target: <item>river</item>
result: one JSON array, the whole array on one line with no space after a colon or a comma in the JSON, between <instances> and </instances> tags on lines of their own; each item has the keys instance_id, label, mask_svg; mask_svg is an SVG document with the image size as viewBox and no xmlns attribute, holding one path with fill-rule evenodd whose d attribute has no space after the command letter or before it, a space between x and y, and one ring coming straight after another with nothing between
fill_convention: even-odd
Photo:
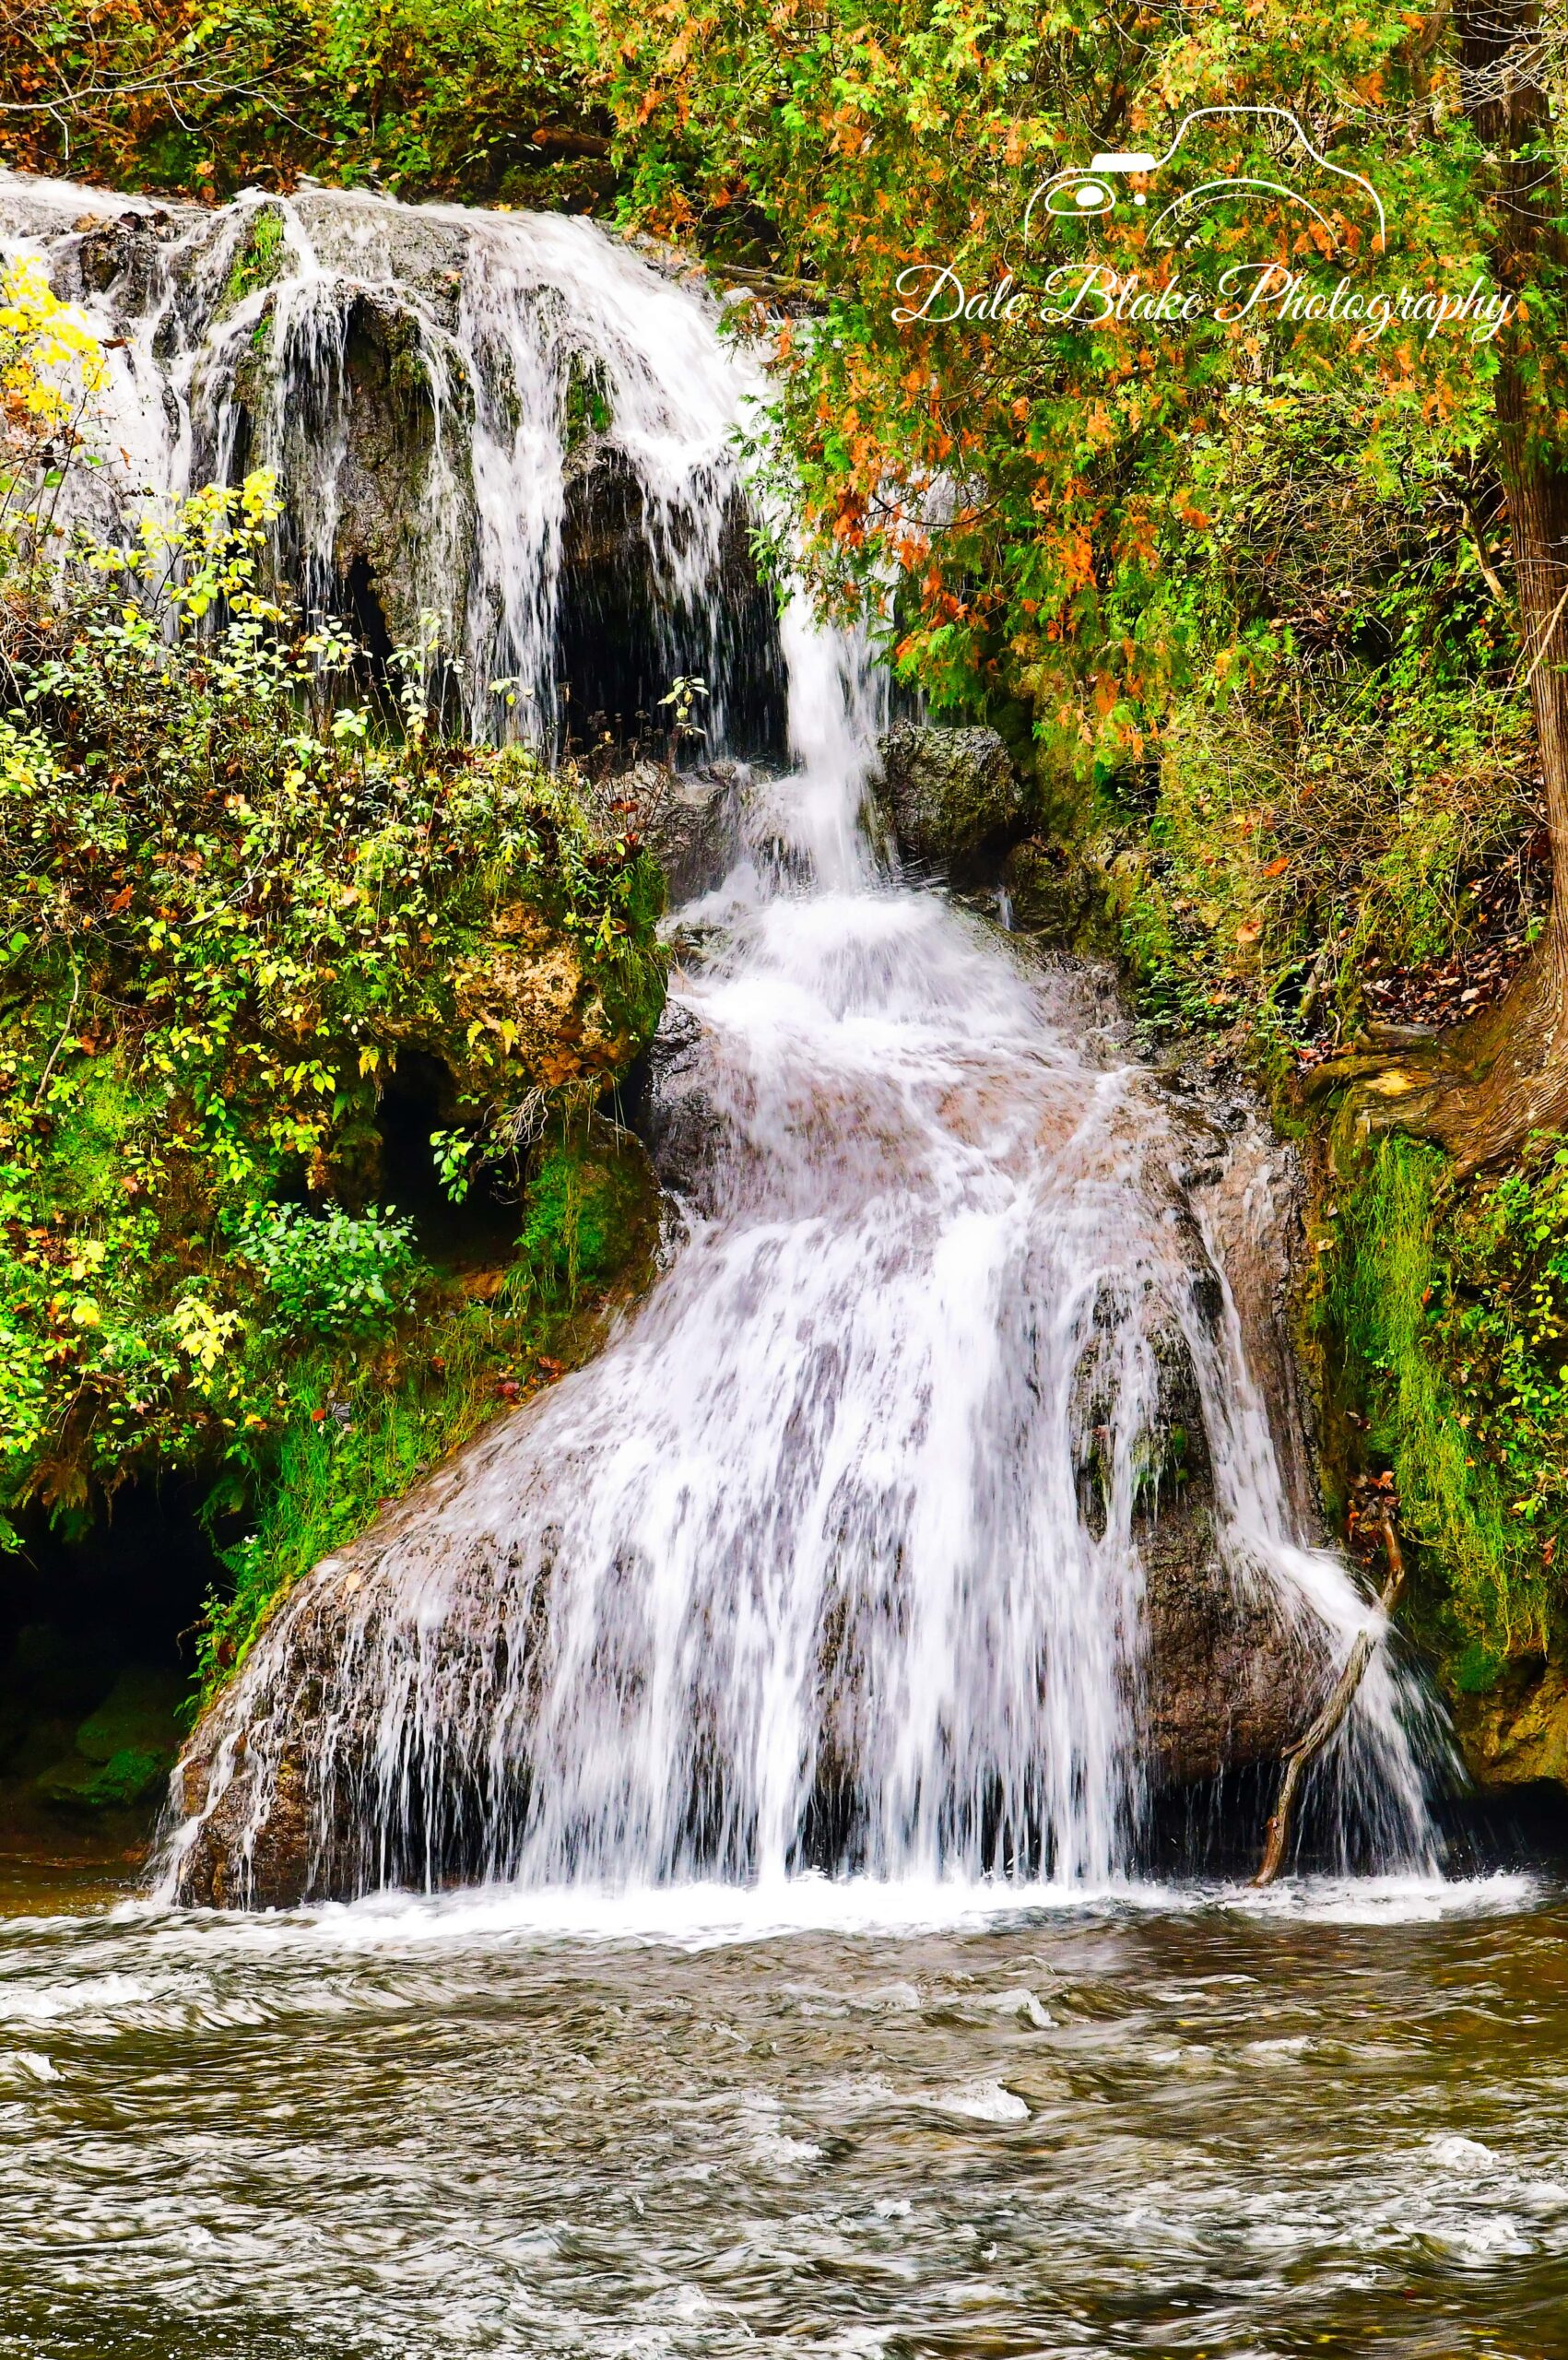
<instances>
[{"instance_id":1,"label":"river","mask_svg":"<svg viewBox=\"0 0 1568 2360\"><path fill-rule=\"evenodd\" d=\"M1075 2354L1484 2354L1505 2360L1562 2353L1568 2267L1568 1895L1549 1882L1513 1876L1445 1886L1415 1879L1307 1883L1276 1892L1145 1890L1079 1903L805 1880L772 1893L698 1886L616 1900L495 1888L242 1918L14 1887L0 1940L0 2353L100 2360L352 2360L372 2354L709 2360L760 2352L973 2360Z\"/></svg>"}]
</instances>

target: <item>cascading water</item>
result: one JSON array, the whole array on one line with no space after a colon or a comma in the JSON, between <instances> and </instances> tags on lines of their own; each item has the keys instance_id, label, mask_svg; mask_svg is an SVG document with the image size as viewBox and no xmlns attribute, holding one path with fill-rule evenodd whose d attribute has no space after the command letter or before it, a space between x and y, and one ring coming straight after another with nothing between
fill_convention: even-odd
<instances>
[{"instance_id":1,"label":"cascading water","mask_svg":"<svg viewBox=\"0 0 1568 2360\"><path fill-rule=\"evenodd\" d=\"M86 428L98 466L73 469L61 511L113 537L137 508L266 466L287 490L277 555L311 610L350 605L370 635L417 646L439 627L470 734L484 738L521 732L558 749L567 724L560 667L564 540L571 527L607 543L602 572L625 609L614 620L646 636L650 690L685 671L712 684L714 735L725 735L725 684L757 667L715 583L746 546L737 429L738 376L703 304L584 219L396 206L363 194L312 189L288 198L248 191L225 208L169 213L151 203L0 172L0 254L37 256L102 336L109 380Z\"/></svg>"},{"instance_id":2,"label":"cascading water","mask_svg":"<svg viewBox=\"0 0 1568 2360\"><path fill-rule=\"evenodd\" d=\"M840 756L833 773L786 784L811 825L782 868L808 887L747 864L687 922L720 944L678 973L660 1118L684 1188L685 1236L664 1278L596 1361L488 1435L344 1559L323 1567L266 1633L219 1715L205 1800L176 1846L199 1844L206 1820L239 1811L228 1840L254 1844L300 1755L299 1692L316 1690L305 1757L317 1885L436 1881L454 1870L537 1881L780 1875L814 1861L894 1875L1004 1868L1102 1883L1134 1859L1146 1792L1139 1740L1140 1485L1173 1355L1193 1373L1212 1460L1220 1550L1232 1580L1267 1590L1287 1617L1324 1620L1341 1649L1367 1611L1336 1558L1300 1545L1220 1268L1172 1190L1192 1151L1152 1076L1089 1036L1094 1014L1072 975L1030 974L982 922L831 856L853 834L860 768ZM1395 1855L1423 1847L1421 1796L1392 1678L1381 1664L1358 1713L1359 1777ZM795 641L793 693L842 707L831 645Z\"/></svg>"},{"instance_id":3,"label":"cascading water","mask_svg":"<svg viewBox=\"0 0 1568 2360\"><path fill-rule=\"evenodd\" d=\"M1208 1494L1206 1550L1220 1581L1326 1663L1369 1611L1344 1567L1298 1529L1232 1297L1218 1208L1237 1149L1127 1054L1082 975L1026 963L987 923L883 875L858 825L876 726L876 683L857 648L792 608L779 624L795 773L755 788L748 853L721 889L682 914L654 1125L684 1231L663 1275L594 1363L493 1429L284 1602L200 1733L162 1871L167 1891L266 1896L280 1845L298 1855L282 1884L318 1893L477 1874L553 1882L781 1877L812 1864L896 1876L993 1871L1099 1884L1136 1865L1150 1788L1149 1584L1177 1412L1196 1422ZM587 223L478 216L318 193L291 204L250 195L151 242L139 279L117 266L115 420L131 471L165 491L267 459L287 478L294 562L318 596L343 570L345 502L364 502L365 426L355 338L407 370L422 506L403 530L404 603L463 618L472 726L496 721L490 678L519 678L536 715L554 714L563 528L580 397L633 503L666 658L694 646L716 684L738 642L726 553L742 483L733 433L749 383L703 301ZM1337 1750L1341 1786L1384 1858L1430 1856L1409 1688L1380 1651ZM93 229L65 218L85 197L13 183L0 189L0 225L90 292ZM1255 1193L1271 1186L1254 1125Z\"/></svg>"}]
</instances>

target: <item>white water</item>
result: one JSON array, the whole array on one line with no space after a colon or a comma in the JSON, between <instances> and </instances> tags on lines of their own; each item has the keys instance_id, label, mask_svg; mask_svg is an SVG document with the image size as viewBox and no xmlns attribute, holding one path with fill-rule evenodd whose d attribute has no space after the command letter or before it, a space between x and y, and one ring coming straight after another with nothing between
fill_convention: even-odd
<instances>
[{"instance_id":1,"label":"white water","mask_svg":"<svg viewBox=\"0 0 1568 2360\"><path fill-rule=\"evenodd\" d=\"M39 257L103 342L109 380L85 428L97 466L73 468L61 509L113 538L136 510L260 466L274 469L288 497L278 551L311 608L328 608L348 549L360 547L373 451L361 442L365 377L389 361L395 384L377 402L398 439L398 513L371 530L379 586L411 641L430 615L453 651L468 730L479 738L523 733L553 746L564 728L556 664L563 532L571 481L596 465L635 483L666 678L685 667L716 688L711 725L722 741L728 617L711 595L741 482L736 433L747 373L714 334L710 306L589 222L563 217L489 214L456 206L404 207L364 195L321 189L289 198L251 191L215 212L183 207L172 219L147 200L0 172L0 255ZM112 276L95 243L118 222L126 266ZM253 259L259 224L278 242L260 264ZM605 424L572 413L591 394Z\"/></svg>"},{"instance_id":2,"label":"white water","mask_svg":"<svg viewBox=\"0 0 1568 2360\"><path fill-rule=\"evenodd\" d=\"M471 1449L407 1516L352 1552L355 1589L325 1703L317 1841L353 1860L348 1882L437 1882L453 1862L538 1885L612 1886L704 1874L775 1883L814 1858L883 1878L974 1880L992 1868L1094 1888L1127 1872L1146 1801L1138 1717L1142 1589L1137 1476L1160 1410L1159 1338L1179 1336L1197 1378L1213 1461L1221 1552L1237 1583L1266 1586L1288 1618L1323 1618L1342 1647L1367 1611L1338 1561L1297 1538L1235 1318L1208 1311L1215 1266L1173 1198L1170 1174L1188 1153L1149 1075L1082 1034L1091 1012L1074 979L1029 974L984 927L934 898L867 880L779 891L747 869L730 881L723 950L680 974L672 999L704 1028L684 1084L709 1145L690 1175L686 1241L654 1293L599 1359ZM248 1827L260 1828L297 1724L292 1700L319 1611L308 1589L260 1644L222 1715L230 1740L244 1731ZM1421 1788L1389 1668L1380 1661L1363 1687L1350 1776L1390 1858L1428 1857ZM1102 1530L1082 1500L1091 1404L1108 1436ZM219 1804L237 1761L220 1756L206 1808Z\"/></svg>"},{"instance_id":3,"label":"white water","mask_svg":"<svg viewBox=\"0 0 1568 2360\"><path fill-rule=\"evenodd\" d=\"M320 1567L274 1619L219 1709L205 1798L169 1851L171 1890L211 1823L244 1868L266 1835L302 1742L314 1885L338 1889L475 1873L589 1890L707 1876L774 1886L814 1862L888 1880L1050 1879L1061 1888L1103 1888L1135 1864L1149 1797L1145 1646L1149 1467L1176 1387L1195 1388L1212 1471L1215 1552L1229 1581L1340 1655L1369 1611L1340 1562L1297 1528L1197 1166L1234 1151L1127 1055L1082 976L1028 966L982 921L881 875L857 824L878 698L862 652L794 608L781 624L796 773L753 804L753 853L687 922L671 1007L698 1034L666 1082L659 1112L684 1186L685 1240L657 1286L595 1363L491 1432L341 1561ZM123 335L111 415L131 466L165 494L238 465L237 438L283 471L302 580L325 584L357 466L348 347L356 306L371 300L403 323L429 398L428 514L407 544L415 603L466 616L474 726L493 720L489 678L519 674L541 715L553 699L571 385L586 362L608 393L617 462L634 478L663 607L723 665L722 539L742 478L732 436L753 386L702 302L587 223L409 208L324 193L285 205L282 275L236 303L224 293L262 199L248 196L165 242L136 296L104 299ZM1380 1652L1338 1751L1341 1789L1385 1863L1432 1863L1402 1681ZM68 276L85 196L8 183L0 217ZM244 359L264 329L269 365L245 394ZM1260 1194L1276 1176L1249 1134Z\"/></svg>"}]
</instances>

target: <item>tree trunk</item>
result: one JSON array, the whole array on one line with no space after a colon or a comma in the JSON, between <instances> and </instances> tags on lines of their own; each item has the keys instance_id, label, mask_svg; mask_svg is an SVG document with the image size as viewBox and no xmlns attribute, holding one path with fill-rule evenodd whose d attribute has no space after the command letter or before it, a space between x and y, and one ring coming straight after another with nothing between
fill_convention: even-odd
<instances>
[{"instance_id":1,"label":"tree trunk","mask_svg":"<svg viewBox=\"0 0 1568 2360\"><path fill-rule=\"evenodd\" d=\"M1508 505L1523 642L1537 732L1553 867L1553 892L1548 926L1500 1004L1445 1036L1430 1060L1391 1065L1380 1058L1358 1095L1358 1115L1367 1128L1402 1128L1435 1138L1454 1153L1461 1172L1516 1158L1532 1132L1568 1129L1568 480L1550 439L1550 412L1539 383L1546 351L1530 352L1533 324L1515 319L1501 332L1495 395L1498 462ZM1568 277L1568 248L1560 221L1562 189L1555 163L1537 0L1470 0L1455 11L1466 111L1492 163L1492 267L1496 283L1518 300L1546 281Z\"/></svg>"}]
</instances>

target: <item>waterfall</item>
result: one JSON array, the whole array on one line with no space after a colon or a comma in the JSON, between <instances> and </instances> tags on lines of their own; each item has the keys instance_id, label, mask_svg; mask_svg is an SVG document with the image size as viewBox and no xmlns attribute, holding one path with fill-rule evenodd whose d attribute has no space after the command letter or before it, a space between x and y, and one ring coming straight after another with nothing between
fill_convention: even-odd
<instances>
[{"instance_id":1,"label":"waterfall","mask_svg":"<svg viewBox=\"0 0 1568 2360\"><path fill-rule=\"evenodd\" d=\"M985 920L887 871L860 826L881 691L865 647L795 604L777 623L792 771L753 781L744 853L724 885L672 922L677 960L650 1122L680 1233L655 1283L594 1362L494 1426L284 1600L201 1731L162 1871L166 1892L188 1891L204 1845L228 1848L242 1898L282 1827L303 1847L305 1891L485 1875L551 1882L786 1876L812 1865L889 1877L996 1873L1097 1886L1136 1868L1150 1808L1152 1575L1178 1509L1177 1437L1205 1471L1195 1549L1284 1646L1340 1658L1371 1610L1290 1494L1237 1302L1234 1209L1266 1229L1283 1160L1261 1123L1187 1100L1130 1055L1118 1015L1091 975L1025 957ZM518 681L536 736L560 738L564 533L573 486L595 471L626 492L660 661L704 672L722 743L727 683L749 659L733 552L746 518L739 425L757 386L706 298L586 221L479 215L317 191L166 220L133 203L107 262L92 243L124 200L0 182L0 228L119 336L103 431L136 486L164 494L263 460L280 468L289 502L281 558L317 599L373 544L384 596L441 612L466 649L469 726L501 726L492 679ZM1363 1684L1331 1768L1378 1857L1431 1862L1416 1689L1384 1649ZM377 353L418 464L380 456L415 508L402 516L364 479Z\"/></svg>"},{"instance_id":2,"label":"waterfall","mask_svg":"<svg viewBox=\"0 0 1568 2360\"><path fill-rule=\"evenodd\" d=\"M755 655L716 585L744 555L746 522L737 438L754 373L714 333L710 302L585 219L395 205L361 193L309 188L289 198L250 190L222 208L175 207L0 171L0 254L37 257L103 342L109 379L84 428L93 465L72 469L59 513L109 538L122 537L138 511L258 467L272 468L287 494L276 555L311 611L343 607L371 637L414 646L439 626L469 735L483 739L519 733L559 753L569 720L560 662L568 531L601 539L603 589L646 640L646 690L654 698L677 673L701 676L712 686L714 738L732 736L724 691Z\"/></svg>"}]
</instances>

